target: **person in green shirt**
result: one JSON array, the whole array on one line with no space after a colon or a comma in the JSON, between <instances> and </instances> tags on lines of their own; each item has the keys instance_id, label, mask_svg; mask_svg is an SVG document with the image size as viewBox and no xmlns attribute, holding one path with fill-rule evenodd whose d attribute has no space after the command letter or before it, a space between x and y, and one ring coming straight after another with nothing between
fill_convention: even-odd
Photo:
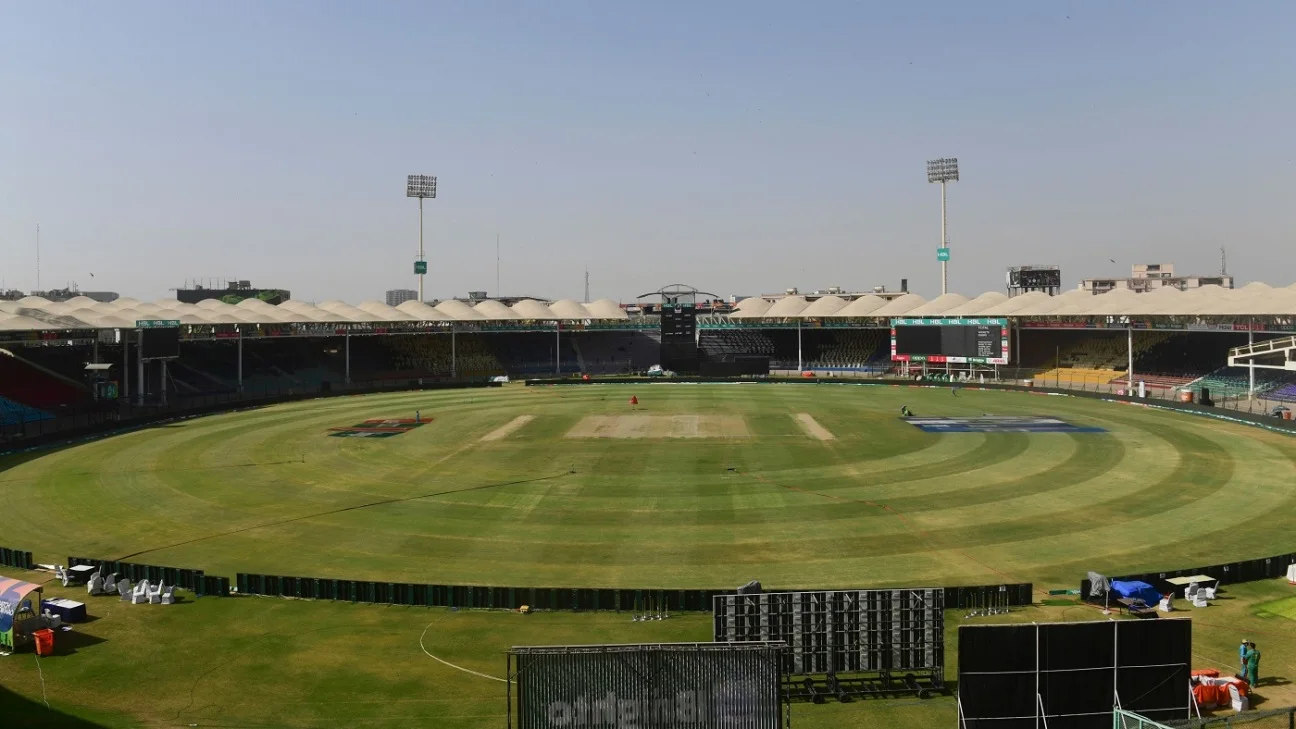
<instances>
[{"instance_id":1,"label":"person in green shirt","mask_svg":"<svg viewBox=\"0 0 1296 729\"><path fill-rule=\"evenodd\" d=\"M1247 651L1244 655L1244 659L1246 667L1246 679L1249 685L1254 688L1258 682L1258 667L1261 655L1254 642L1249 642Z\"/></svg>"}]
</instances>

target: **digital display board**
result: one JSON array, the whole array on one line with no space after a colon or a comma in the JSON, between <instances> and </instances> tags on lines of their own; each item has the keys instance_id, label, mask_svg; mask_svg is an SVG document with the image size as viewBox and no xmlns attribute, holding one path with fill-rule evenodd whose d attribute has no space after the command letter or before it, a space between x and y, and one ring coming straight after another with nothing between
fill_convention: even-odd
<instances>
[{"instance_id":1,"label":"digital display board","mask_svg":"<svg viewBox=\"0 0 1296 729\"><path fill-rule=\"evenodd\" d=\"M139 333L142 359L175 358L179 356L180 329L176 328L153 328L141 329Z\"/></svg>"},{"instance_id":2,"label":"digital display board","mask_svg":"<svg viewBox=\"0 0 1296 729\"><path fill-rule=\"evenodd\" d=\"M664 338L674 338L679 337L691 340L695 339L696 325L696 307L691 304L664 304L661 310L661 333Z\"/></svg>"},{"instance_id":3,"label":"digital display board","mask_svg":"<svg viewBox=\"0 0 1296 729\"><path fill-rule=\"evenodd\" d=\"M945 363L1007 364L1009 357L1009 331L1006 319L962 318L956 319L895 319L891 321L892 360Z\"/></svg>"}]
</instances>

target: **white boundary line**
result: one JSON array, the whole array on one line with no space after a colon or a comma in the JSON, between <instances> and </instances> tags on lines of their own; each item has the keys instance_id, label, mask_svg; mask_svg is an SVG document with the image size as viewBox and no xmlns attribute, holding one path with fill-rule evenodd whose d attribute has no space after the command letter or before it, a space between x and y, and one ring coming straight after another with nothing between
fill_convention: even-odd
<instances>
[{"instance_id":1,"label":"white boundary line","mask_svg":"<svg viewBox=\"0 0 1296 729\"><path fill-rule=\"evenodd\" d=\"M424 638L427 631L439 621L434 621L426 626L420 637L419 642L420 647L425 654L434 660L442 664L457 670L486 679L502 682L509 683L508 679L498 677L482 673L453 664L430 653L426 648L424 644Z\"/></svg>"}]
</instances>

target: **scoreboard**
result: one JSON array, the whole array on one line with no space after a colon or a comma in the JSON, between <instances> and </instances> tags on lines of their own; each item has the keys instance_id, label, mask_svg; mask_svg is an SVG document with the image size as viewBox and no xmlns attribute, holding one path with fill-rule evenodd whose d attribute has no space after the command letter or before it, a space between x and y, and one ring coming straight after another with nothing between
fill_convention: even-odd
<instances>
[{"instance_id":1,"label":"scoreboard","mask_svg":"<svg viewBox=\"0 0 1296 729\"><path fill-rule=\"evenodd\" d=\"M662 306L661 313L661 334L664 339L686 338L690 342L695 341L696 327L696 308L694 304L676 303L667 303Z\"/></svg>"},{"instance_id":2,"label":"scoreboard","mask_svg":"<svg viewBox=\"0 0 1296 729\"><path fill-rule=\"evenodd\" d=\"M981 318L953 318L949 319L893 319L891 323L891 360L943 363L1007 364L1009 357L1009 331L1006 319Z\"/></svg>"}]
</instances>

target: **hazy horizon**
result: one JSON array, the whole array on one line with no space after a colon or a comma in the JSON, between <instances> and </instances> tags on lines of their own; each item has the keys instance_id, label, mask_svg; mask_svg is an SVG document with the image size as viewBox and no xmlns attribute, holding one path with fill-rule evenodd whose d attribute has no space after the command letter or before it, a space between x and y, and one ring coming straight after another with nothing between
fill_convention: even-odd
<instances>
[{"instance_id":1,"label":"hazy horizon","mask_svg":"<svg viewBox=\"0 0 1296 729\"><path fill-rule=\"evenodd\" d=\"M588 267L591 298L624 299L681 282L725 296L901 284L930 299L939 294L940 194L924 177L927 158L959 157L962 180L949 186L950 290L969 296L1002 289L1008 265L1059 264L1066 289L1086 277L1125 277L1133 263L1173 263L1180 274L1217 274L1222 246L1237 284L1296 282L1292 256L1291 141L1294 4L999 2L992 7L936 0L921 5L829 3L797 8L771 3L614 7L590 2L434 4L262 3L8 4L0 9L0 80L8 103L0 113L0 283L26 291L36 288L36 225L41 229L41 287L107 290L150 301L193 279L246 279L308 301L381 299L386 289L417 288L418 203L403 196L407 173L438 175L439 198L425 202L429 300L470 292L581 299ZM496 291L496 235L502 258Z\"/></svg>"}]
</instances>

